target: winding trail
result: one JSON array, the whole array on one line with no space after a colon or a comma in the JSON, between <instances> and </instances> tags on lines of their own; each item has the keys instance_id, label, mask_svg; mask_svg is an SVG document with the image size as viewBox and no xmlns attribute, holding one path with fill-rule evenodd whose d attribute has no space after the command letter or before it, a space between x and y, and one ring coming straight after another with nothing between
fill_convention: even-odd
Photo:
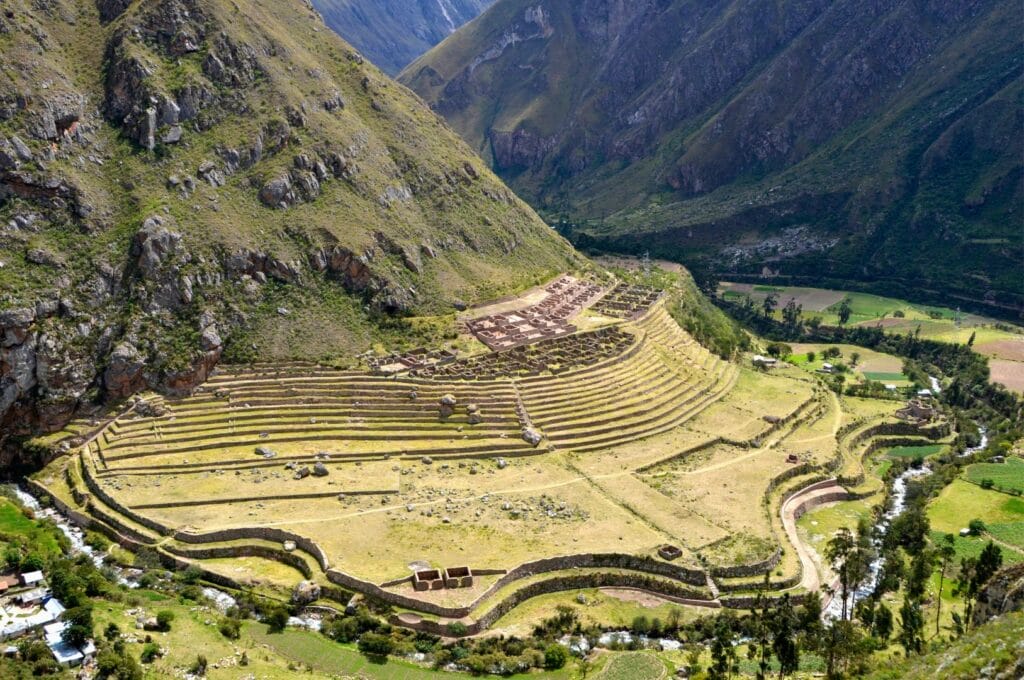
<instances>
[{"instance_id":1,"label":"winding trail","mask_svg":"<svg viewBox=\"0 0 1024 680\"><path fill-rule=\"evenodd\" d=\"M801 580L798 586L809 591L818 591L821 586L821 580L813 548L802 541L797 526L797 520L807 506L820 507L825 504L849 499L849 492L834 479L830 479L812 485L794 494L781 506L780 515L788 538L796 550L801 564Z\"/></svg>"}]
</instances>

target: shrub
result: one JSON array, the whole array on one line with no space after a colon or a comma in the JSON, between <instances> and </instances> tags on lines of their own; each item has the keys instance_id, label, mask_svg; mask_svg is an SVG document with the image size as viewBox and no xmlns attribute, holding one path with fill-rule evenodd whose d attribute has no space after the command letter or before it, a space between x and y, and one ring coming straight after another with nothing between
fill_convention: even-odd
<instances>
[{"instance_id":1,"label":"shrub","mask_svg":"<svg viewBox=\"0 0 1024 680\"><path fill-rule=\"evenodd\" d=\"M465 636L468 632L467 627L462 623L457 621L452 623L448 624L448 631L452 636L457 637L461 637Z\"/></svg>"},{"instance_id":2,"label":"shrub","mask_svg":"<svg viewBox=\"0 0 1024 680\"><path fill-rule=\"evenodd\" d=\"M359 637L358 644L358 648L360 652L368 656L381 657L386 657L394 650L394 644L389 636L383 635L376 633L368 632Z\"/></svg>"},{"instance_id":3,"label":"shrub","mask_svg":"<svg viewBox=\"0 0 1024 680\"><path fill-rule=\"evenodd\" d=\"M171 624L175 617L174 612L167 610L162 610L157 613L156 618L159 631L169 631L171 627Z\"/></svg>"},{"instance_id":4,"label":"shrub","mask_svg":"<svg viewBox=\"0 0 1024 680\"><path fill-rule=\"evenodd\" d=\"M273 633L279 633L283 631L287 624L289 616L288 611L282 607L276 607L266 614L265 621L268 625L268 632Z\"/></svg>"},{"instance_id":5,"label":"shrub","mask_svg":"<svg viewBox=\"0 0 1024 680\"><path fill-rule=\"evenodd\" d=\"M986 489L992 489L994 485L994 481L990 478L986 478L981 480L980 484L981 488Z\"/></svg>"},{"instance_id":6,"label":"shrub","mask_svg":"<svg viewBox=\"0 0 1024 680\"><path fill-rule=\"evenodd\" d=\"M156 659L161 656L160 647L155 643L151 642L144 645L140 655L140 660L146 664L151 663Z\"/></svg>"},{"instance_id":7,"label":"shrub","mask_svg":"<svg viewBox=\"0 0 1024 680\"><path fill-rule=\"evenodd\" d=\"M979 535L985 531L986 527L985 523L979 519L973 519L969 522L968 527L971 535L975 536Z\"/></svg>"},{"instance_id":8,"label":"shrub","mask_svg":"<svg viewBox=\"0 0 1024 680\"><path fill-rule=\"evenodd\" d=\"M221 634L228 639L237 640L240 636L240 624L239 620L227 617L220 619L218 626L218 629Z\"/></svg>"},{"instance_id":9,"label":"shrub","mask_svg":"<svg viewBox=\"0 0 1024 680\"><path fill-rule=\"evenodd\" d=\"M556 643L549 646L545 649L544 656L544 662L545 668L552 670L556 670L564 667L568 659L569 654L567 649L561 645Z\"/></svg>"},{"instance_id":10,"label":"shrub","mask_svg":"<svg viewBox=\"0 0 1024 680\"><path fill-rule=\"evenodd\" d=\"M208 664L207 658L203 655L199 654L190 668L190 672L195 675L205 676Z\"/></svg>"}]
</instances>

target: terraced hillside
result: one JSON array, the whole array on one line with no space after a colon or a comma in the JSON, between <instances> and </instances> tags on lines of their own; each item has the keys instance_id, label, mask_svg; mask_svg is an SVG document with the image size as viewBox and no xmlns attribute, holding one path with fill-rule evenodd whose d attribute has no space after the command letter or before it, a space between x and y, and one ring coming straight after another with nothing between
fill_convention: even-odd
<instances>
[{"instance_id":1,"label":"terraced hillside","mask_svg":"<svg viewBox=\"0 0 1024 680\"><path fill-rule=\"evenodd\" d=\"M34 483L83 522L131 547L147 546L169 562L196 561L212 578L261 582L282 568L330 587L323 596L345 600L352 591L396 604L401 623L436 630L446 620L459 619L479 630L494 624L518 603L539 593L599 585L636 587L679 602L708 607L739 606L767 569L773 571L772 588L799 593L811 580L796 553L782 549L790 539L777 508L795 490L842 469L846 458L838 454L851 408L822 388L814 376L790 366L765 374L721 359L694 341L668 314L666 299L640 289L625 291L612 284L571 320L578 332L497 352L486 351L459 358L422 352L403 357L416 367L395 373L382 370L338 370L301 362L221 368L192 396L170 400L147 394L76 442L78 449L37 475ZM618 317L602 315L602 299L638 301ZM469 567L470 579L443 579L444 570ZM677 556L662 557L666 544L677 548Z\"/></svg>"}]
</instances>

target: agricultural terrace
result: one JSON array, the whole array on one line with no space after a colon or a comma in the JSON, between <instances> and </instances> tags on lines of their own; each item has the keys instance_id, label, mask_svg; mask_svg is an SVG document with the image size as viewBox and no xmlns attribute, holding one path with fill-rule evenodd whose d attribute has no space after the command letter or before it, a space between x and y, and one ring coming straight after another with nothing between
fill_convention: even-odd
<instances>
[{"instance_id":1,"label":"agricultural terrace","mask_svg":"<svg viewBox=\"0 0 1024 680\"><path fill-rule=\"evenodd\" d=\"M846 292L819 288L722 282L717 293L727 299L740 300L748 296L759 309L767 296L774 295L778 302L772 316L782 320L782 310L791 299L802 308L805 320L816 316L825 325L838 325L838 309L844 298L850 304L851 312L847 325L880 326L893 333L919 332L923 338L964 345L974 336L973 348L990 359L991 381L1017 391L1024 391L1024 332L1020 328L978 315L961 313L954 309L913 303L903 300L856 292Z\"/></svg>"},{"instance_id":2,"label":"agricultural terrace","mask_svg":"<svg viewBox=\"0 0 1024 680\"><path fill-rule=\"evenodd\" d=\"M59 458L32 481L79 520L135 549L146 547L171 564L197 563L210 577L251 586L289 588L302 578L328 586L321 596L345 601L351 592L391 601L405 625L459 619L478 630L501 623L515 605L542 593L597 587L638 588L676 603L735 607L770 571L773 589L798 594L820 578L791 546L798 538L778 512L785 496L831 475L867 495L880 490L863 473L865 450L877 444L873 425L896 424L894 403L842 398L825 389L818 376L787 364L761 372L713 356L674 322L659 291L623 284L604 287L566 277L556 289L530 290L528 300L504 300L466 320L465 333L481 332L475 317L527 318L534 329L553 319L578 329L467 357L427 349L368 361L366 370L337 370L301 363L222 367L193 395L175 400L147 394L75 440L75 455ZM544 304L556 292L570 306Z\"/></svg>"}]
</instances>

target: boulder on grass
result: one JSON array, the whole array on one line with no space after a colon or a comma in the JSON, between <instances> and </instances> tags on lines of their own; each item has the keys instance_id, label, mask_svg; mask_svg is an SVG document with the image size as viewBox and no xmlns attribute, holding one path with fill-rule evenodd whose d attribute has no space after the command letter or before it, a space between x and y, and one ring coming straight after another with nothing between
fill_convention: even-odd
<instances>
[{"instance_id":1,"label":"boulder on grass","mask_svg":"<svg viewBox=\"0 0 1024 680\"><path fill-rule=\"evenodd\" d=\"M310 475L310 469L306 466L302 466L295 471L294 480L300 480L305 478Z\"/></svg>"},{"instance_id":2,"label":"boulder on grass","mask_svg":"<svg viewBox=\"0 0 1024 680\"><path fill-rule=\"evenodd\" d=\"M328 468L321 462L316 462L311 473L315 476L320 477L328 476L329 472Z\"/></svg>"},{"instance_id":3,"label":"boulder on grass","mask_svg":"<svg viewBox=\"0 0 1024 680\"><path fill-rule=\"evenodd\" d=\"M538 446L542 440L542 436L535 428L524 428L522 432L522 439L534 447Z\"/></svg>"},{"instance_id":4,"label":"boulder on grass","mask_svg":"<svg viewBox=\"0 0 1024 680\"><path fill-rule=\"evenodd\" d=\"M321 592L321 587L315 582L304 580L297 584L294 589L292 595L292 602L299 605L306 605L311 603L320 598Z\"/></svg>"}]
</instances>

